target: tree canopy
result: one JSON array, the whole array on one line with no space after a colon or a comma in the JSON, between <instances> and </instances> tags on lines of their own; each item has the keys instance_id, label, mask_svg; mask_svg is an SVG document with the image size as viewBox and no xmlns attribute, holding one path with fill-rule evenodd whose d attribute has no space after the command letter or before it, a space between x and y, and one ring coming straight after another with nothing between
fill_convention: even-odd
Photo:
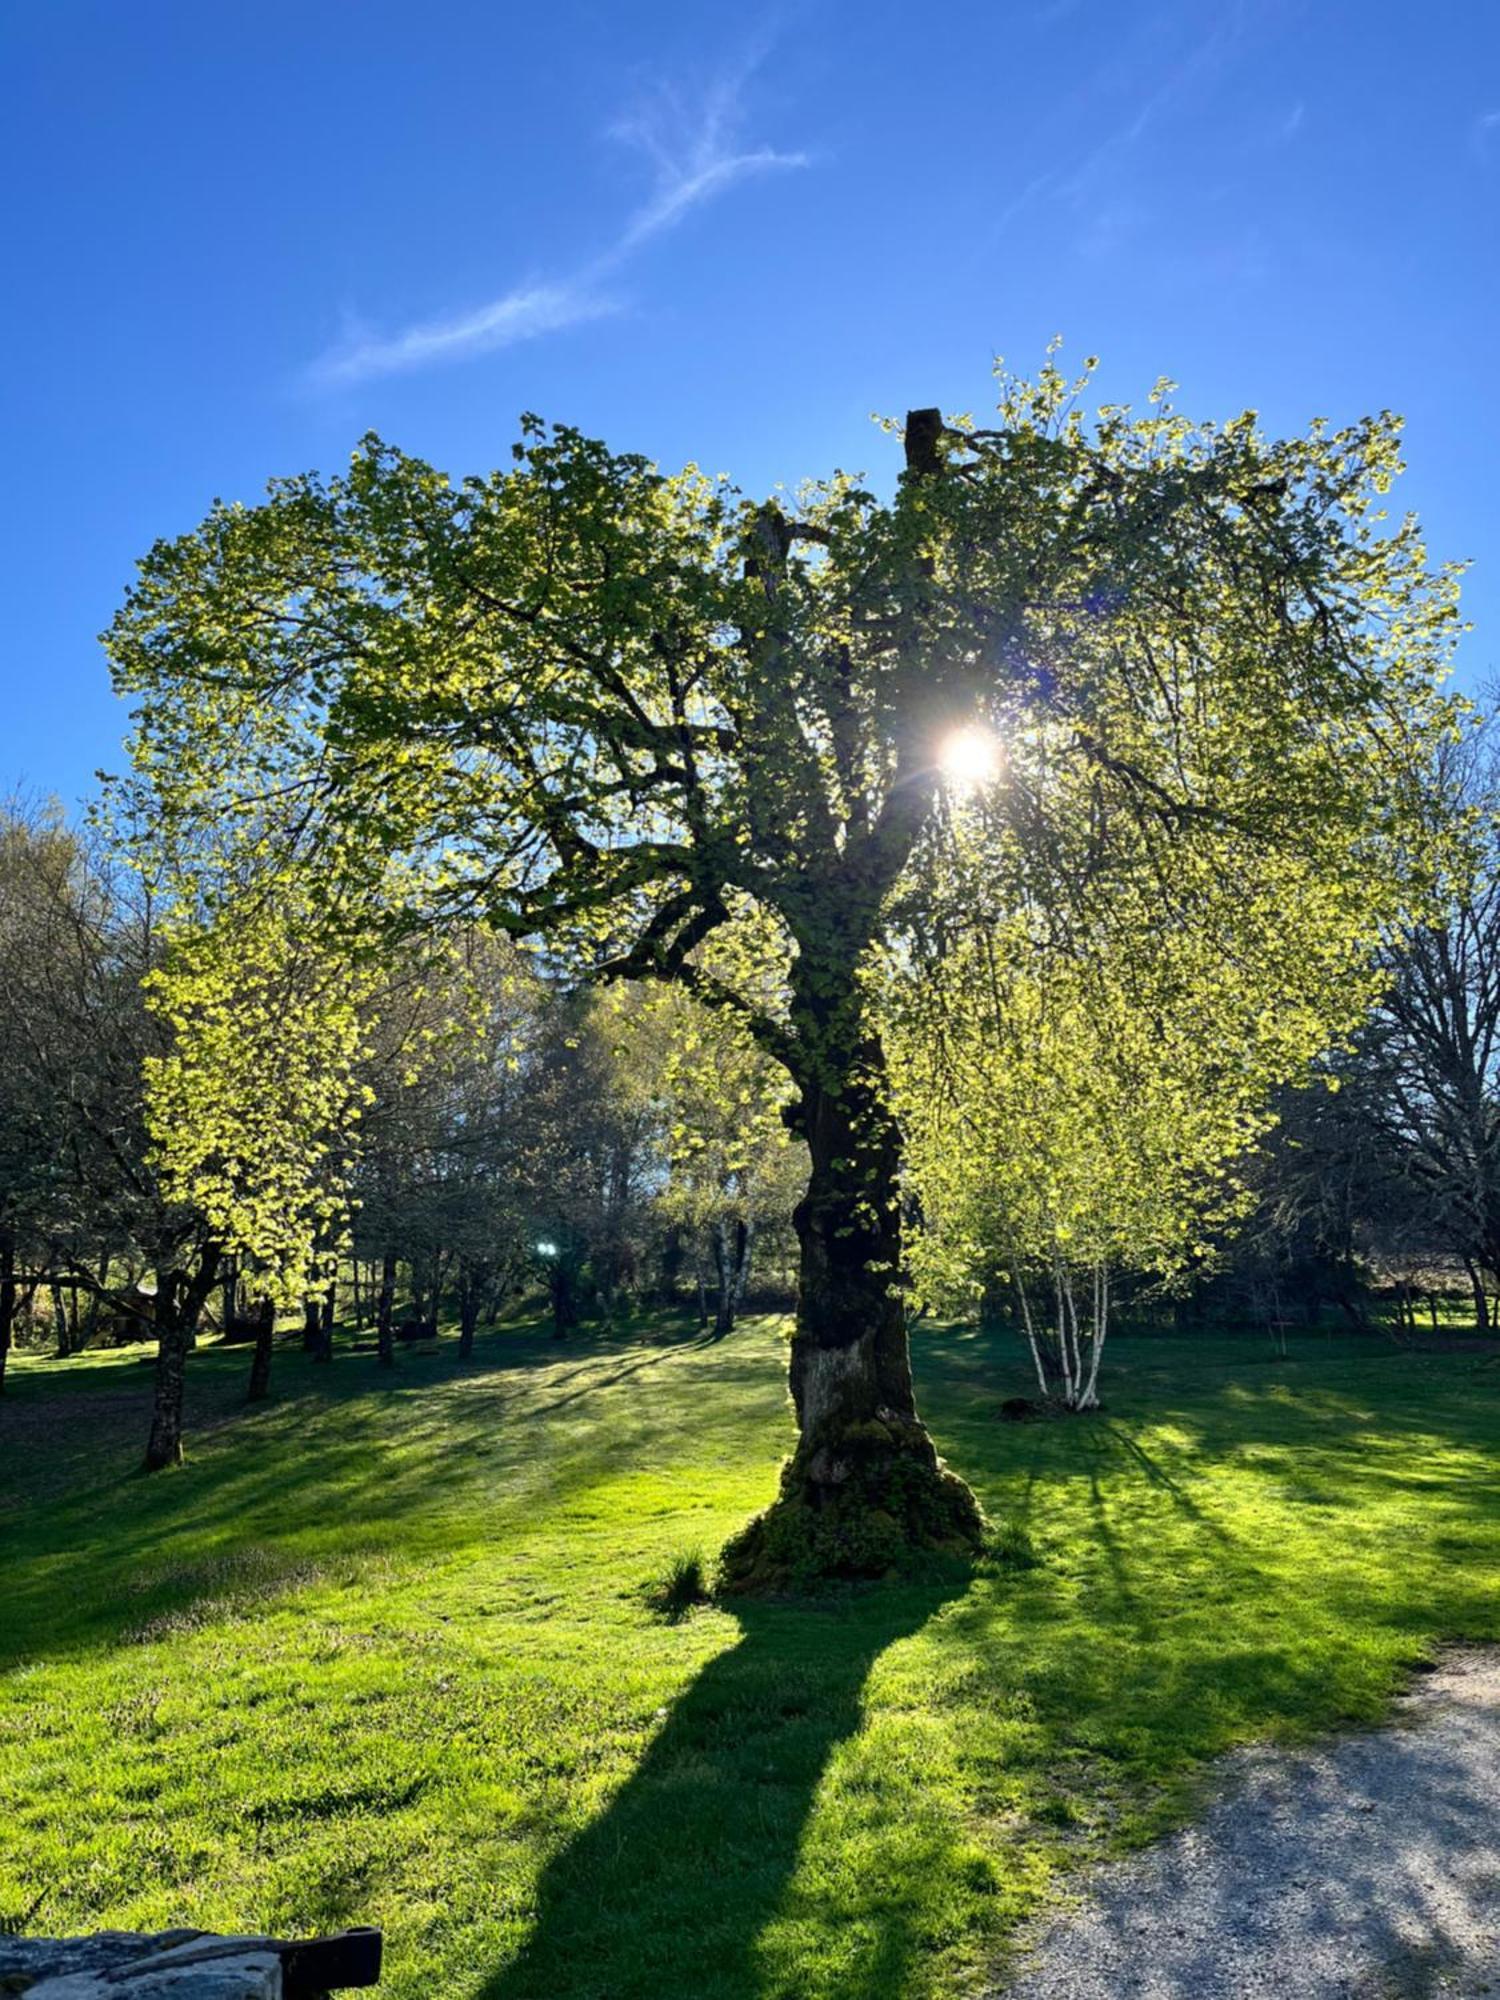
<instances>
[{"instance_id":1,"label":"tree canopy","mask_svg":"<svg viewBox=\"0 0 1500 2000\"><path fill-rule=\"evenodd\" d=\"M1146 410L1082 410L1082 390L1049 361L1034 383L1003 375L994 423L913 410L902 428L904 468L890 497L843 473L763 503L691 468L679 475L528 417L508 469L459 482L371 438L341 478L279 481L260 507L217 506L197 531L153 549L108 638L120 688L139 703L134 758L143 839L176 884L180 950L168 980L183 1090L159 1135L169 1157L193 1122L183 1173L231 1119L220 1038L256 1007L264 982L225 977L256 926L323 981L289 1070L324 1077L309 1112L294 1091L216 1216L230 1237L264 1227L271 1147L287 1162L276 1211L327 1144L329 1094L351 1067L352 988L398 937L478 920L530 941L583 977L668 979L734 1016L789 1073L812 1176L797 1216L803 1266L791 1381L802 1433L781 1503L738 1552L747 1578L789 1566L883 1567L905 1544L973 1539L978 1513L936 1460L913 1404L902 1309L901 1134L888 1100L871 965L971 923L977 896L1004 950L1085 956L1150 920L1253 961L1286 946L1290 918L1315 958L1359 955L1420 888L1422 769L1452 717L1438 692L1456 622L1454 576L1430 569L1415 522L1387 523L1381 503L1400 461L1391 417L1276 440L1251 415L1191 424L1158 388ZM982 841L953 859L954 745L993 744Z\"/></svg>"}]
</instances>

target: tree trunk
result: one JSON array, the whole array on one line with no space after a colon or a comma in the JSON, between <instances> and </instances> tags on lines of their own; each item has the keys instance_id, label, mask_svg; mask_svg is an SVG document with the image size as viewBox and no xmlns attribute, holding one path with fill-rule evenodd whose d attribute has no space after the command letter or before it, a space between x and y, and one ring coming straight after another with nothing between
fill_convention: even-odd
<instances>
[{"instance_id":1,"label":"tree trunk","mask_svg":"<svg viewBox=\"0 0 1500 2000\"><path fill-rule=\"evenodd\" d=\"M812 1575L881 1575L918 1550L972 1551L983 1536L983 1516L969 1487L943 1467L915 1409L902 1290L899 1187L900 1137L884 1102L879 1043L863 1034L835 1082L804 1084L796 1117L812 1156L809 1185L793 1216L800 1250L797 1315L791 1349L790 1384L799 1430L799 1445L783 1472L779 1499L724 1550L724 1565L732 1589L774 1589Z\"/></svg>"},{"instance_id":2,"label":"tree trunk","mask_svg":"<svg viewBox=\"0 0 1500 2000\"><path fill-rule=\"evenodd\" d=\"M330 1363L333 1357L333 1335L336 1313L337 1281L335 1277L330 1279L321 1301L317 1338L313 1353L314 1362Z\"/></svg>"},{"instance_id":3,"label":"tree trunk","mask_svg":"<svg viewBox=\"0 0 1500 2000\"><path fill-rule=\"evenodd\" d=\"M792 1117L809 1146L809 1185L793 1216L799 1247L798 1304L790 1358L790 1385L800 1436L774 1504L724 1549L723 1573L730 1589L774 1590L809 1576L878 1576L921 1551L972 1553L983 1541L984 1517L969 1487L943 1467L915 1409L905 1318L900 1227L900 1134L887 1102L883 1050L861 1007L861 960L881 925L884 906L920 836L937 791L926 724L913 717L898 751L896 780L876 813L830 868L804 879L798 895L809 929L800 935L786 1035L799 1096ZM747 639L758 670L777 673L786 634L778 597L793 536L777 508L760 508L743 566L768 601L765 617ZM896 607L894 644L916 665L932 638L926 618L935 560L914 537ZM904 493L942 480L943 413L930 407L906 413Z\"/></svg>"},{"instance_id":4,"label":"tree trunk","mask_svg":"<svg viewBox=\"0 0 1500 2000\"><path fill-rule=\"evenodd\" d=\"M1490 1331L1490 1316L1488 1299L1482 1275L1471 1259L1464 1258L1465 1268L1469 1279L1474 1305L1476 1334L1486 1337Z\"/></svg>"},{"instance_id":5,"label":"tree trunk","mask_svg":"<svg viewBox=\"0 0 1500 2000\"><path fill-rule=\"evenodd\" d=\"M309 1294L304 1297L303 1352L309 1355L316 1354L321 1338L321 1306L317 1295Z\"/></svg>"},{"instance_id":6,"label":"tree trunk","mask_svg":"<svg viewBox=\"0 0 1500 2000\"><path fill-rule=\"evenodd\" d=\"M717 1298L714 1322L714 1338L722 1338L731 1331L734 1317L733 1300L734 1264L729 1245L728 1222L721 1216L714 1222L711 1238L717 1285Z\"/></svg>"},{"instance_id":7,"label":"tree trunk","mask_svg":"<svg viewBox=\"0 0 1500 2000\"><path fill-rule=\"evenodd\" d=\"M0 1393L4 1392L7 1365L12 1343L18 1296L18 1288L15 1272L15 1239L13 1230L7 1226L0 1230Z\"/></svg>"},{"instance_id":8,"label":"tree trunk","mask_svg":"<svg viewBox=\"0 0 1500 2000\"><path fill-rule=\"evenodd\" d=\"M270 1389L275 1323L275 1309L270 1299L260 1301L256 1337L253 1350L246 1400L252 1402L267 1399Z\"/></svg>"},{"instance_id":9,"label":"tree trunk","mask_svg":"<svg viewBox=\"0 0 1500 2000\"><path fill-rule=\"evenodd\" d=\"M191 1278L178 1268L157 1268L157 1351L154 1382L152 1420L145 1459L146 1470L159 1470L182 1462L182 1426L186 1358L197 1319L212 1288L218 1264L218 1253L210 1247L199 1253L197 1270Z\"/></svg>"},{"instance_id":10,"label":"tree trunk","mask_svg":"<svg viewBox=\"0 0 1500 2000\"><path fill-rule=\"evenodd\" d=\"M394 1250L387 1250L382 1259L380 1287L377 1312L378 1360L381 1366L394 1367L393 1312L397 1273L397 1260Z\"/></svg>"},{"instance_id":11,"label":"tree trunk","mask_svg":"<svg viewBox=\"0 0 1500 2000\"><path fill-rule=\"evenodd\" d=\"M568 1252L562 1249L551 1262L549 1281L553 1324L551 1338L555 1340L565 1338L578 1322L577 1275Z\"/></svg>"},{"instance_id":12,"label":"tree trunk","mask_svg":"<svg viewBox=\"0 0 1500 2000\"><path fill-rule=\"evenodd\" d=\"M472 1357L476 1330L480 1314L484 1285L483 1269L476 1261L466 1257L459 1257L457 1281L460 1317L459 1359L466 1360Z\"/></svg>"},{"instance_id":13,"label":"tree trunk","mask_svg":"<svg viewBox=\"0 0 1500 2000\"><path fill-rule=\"evenodd\" d=\"M755 1232L754 1220L745 1220L736 1224L736 1267L731 1302L731 1322L742 1309L748 1286Z\"/></svg>"},{"instance_id":14,"label":"tree trunk","mask_svg":"<svg viewBox=\"0 0 1500 2000\"><path fill-rule=\"evenodd\" d=\"M101 1294L108 1290L112 1258L107 1251L102 1254L99 1277L96 1286L90 1286L87 1295L87 1303L80 1343L80 1351L91 1347L98 1328Z\"/></svg>"},{"instance_id":15,"label":"tree trunk","mask_svg":"<svg viewBox=\"0 0 1500 2000\"><path fill-rule=\"evenodd\" d=\"M66 1358L72 1353L72 1331L61 1282L54 1277L49 1283L49 1297L51 1306L57 1358Z\"/></svg>"}]
</instances>

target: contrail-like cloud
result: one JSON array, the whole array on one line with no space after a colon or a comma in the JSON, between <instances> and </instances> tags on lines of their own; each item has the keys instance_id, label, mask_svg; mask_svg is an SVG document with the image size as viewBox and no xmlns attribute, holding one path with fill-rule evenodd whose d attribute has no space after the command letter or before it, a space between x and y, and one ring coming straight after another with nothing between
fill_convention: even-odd
<instances>
[{"instance_id":1,"label":"contrail-like cloud","mask_svg":"<svg viewBox=\"0 0 1500 2000\"><path fill-rule=\"evenodd\" d=\"M666 88L611 127L609 135L645 154L655 166L656 184L650 196L623 224L610 246L569 274L522 283L480 307L384 335L360 333L333 348L312 365L309 378L319 386L339 386L490 352L620 311L623 303L609 286L639 251L745 180L808 166L806 153L736 146L743 90L754 63L715 84L696 105L685 105L677 93Z\"/></svg>"}]
</instances>

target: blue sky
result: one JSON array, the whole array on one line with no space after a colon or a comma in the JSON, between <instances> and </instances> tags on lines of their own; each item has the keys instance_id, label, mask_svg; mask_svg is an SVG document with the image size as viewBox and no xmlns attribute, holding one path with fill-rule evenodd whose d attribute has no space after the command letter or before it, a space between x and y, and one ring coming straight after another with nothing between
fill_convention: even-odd
<instances>
[{"instance_id":1,"label":"blue sky","mask_svg":"<svg viewBox=\"0 0 1500 2000\"><path fill-rule=\"evenodd\" d=\"M1278 428L1390 406L1409 417L1406 501L1423 513L1436 554L1473 559L1462 678L1473 685L1500 666L1500 279L1500 0L814 0L767 9L573 0L291 0L0 0L7 106L0 161L7 198L0 356L6 450L0 783L81 796L98 764L116 765L123 724L96 641L144 548L195 523L214 496L253 498L271 475L338 466L368 428L459 473L502 463L522 409L569 421L673 466L692 459L755 490L841 465L888 477L893 447L868 421L917 403L983 409L993 354L1029 368L1058 331L1069 355L1102 354L1101 396L1129 400L1169 373L1194 414L1256 407Z\"/></svg>"}]
</instances>

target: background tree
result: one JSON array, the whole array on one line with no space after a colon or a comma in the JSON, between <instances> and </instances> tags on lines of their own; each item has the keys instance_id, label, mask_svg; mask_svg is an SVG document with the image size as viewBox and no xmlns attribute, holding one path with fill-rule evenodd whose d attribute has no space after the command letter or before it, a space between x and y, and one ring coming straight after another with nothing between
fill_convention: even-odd
<instances>
[{"instance_id":1,"label":"background tree","mask_svg":"<svg viewBox=\"0 0 1500 2000\"><path fill-rule=\"evenodd\" d=\"M1365 1044L1366 1067L1377 1083L1360 1094L1374 1144L1407 1184L1401 1206L1420 1222L1429 1243L1441 1245L1463 1262L1472 1276L1500 1273L1500 778L1493 719L1444 753L1433 790L1440 809L1464 820L1467 837L1450 855L1433 918L1413 929L1391 956L1389 986ZM1475 1297L1483 1320L1484 1286L1476 1282Z\"/></svg>"},{"instance_id":2,"label":"background tree","mask_svg":"<svg viewBox=\"0 0 1500 2000\"><path fill-rule=\"evenodd\" d=\"M952 912L947 946L927 961L911 956L889 1028L896 1093L925 1224L912 1249L917 1275L930 1297L971 1299L1002 1282L1015 1292L1042 1392L1077 1410L1094 1406L1114 1273L1176 1279L1208 1257L1213 1240L1252 1200L1239 1175L1250 1148L1273 1121L1275 1092L1368 1011L1382 974L1358 932L1315 925L1294 950L1275 950L1286 900L1306 914L1318 907L1312 883L1288 884L1286 866L1270 858L1254 898L1214 924L1203 907L1194 926L1163 924L1156 897L1111 893L1100 940L1074 935L1068 949L1038 950L1029 916L1013 914L1008 936L975 893ZM989 847L983 824L973 830L977 855ZM1242 947L1227 959L1220 941L1229 935ZM1224 884L1238 901L1247 888Z\"/></svg>"},{"instance_id":3,"label":"background tree","mask_svg":"<svg viewBox=\"0 0 1500 2000\"><path fill-rule=\"evenodd\" d=\"M734 1017L705 1007L678 987L618 998L613 1013L629 1069L659 1106L666 1173L657 1204L666 1226L691 1243L703 1322L707 1323L708 1278L713 1279L712 1331L721 1338L732 1329L748 1288L757 1238L788 1219L808 1176L805 1150L792 1139L785 1116L792 1098L785 1074Z\"/></svg>"},{"instance_id":4,"label":"background tree","mask_svg":"<svg viewBox=\"0 0 1500 2000\"><path fill-rule=\"evenodd\" d=\"M10 1209L14 1218L24 1211L33 1285L50 1272L107 1304L112 1314L155 1332L157 1360L147 1466L154 1470L181 1459L184 1364L218 1266L217 1237L204 1209L165 1181L146 1130L145 1079L171 1050L171 1023L147 1008L145 988L159 960L153 898L137 879L111 864L90 841L57 825L10 820L0 832L4 863L0 921L17 948L0 952L0 1010L6 1018L5 1127L33 1133L27 1201Z\"/></svg>"},{"instance_id":5,"label":"background tree","mask_svg":"<svg viewBox=\"0 0 1500 2000\"><path fill-rule=\"evenodd\" d=\"M198 531L153 549L108 638L120 688L140 704L135 754L152 855L178 878L185 965L207 1001L252 880L328 968L359 967L384 933L485 918L595 978L664 978L735 1014L789 1074L811 1174L796 1214L801 1270L790 1379L800 1436L776 1506L726 1553L730 1579L755 1585L806 1569L882 1570L915 1545L970 1546L982 1529L973 1495L941 1467L914 1405L903 1302L899 1130L888 1102L879 1034L862 972L892 931L894 901L940 829L944 758L966 728L1003 742L1007 879L1060 926L1098 884L1151 881L1171 922L1191 925L1203 883L1255 881L1268 855L1300 855L1317 898L1288 919L1365 936L1397 903L1418 751L1443 722L1434 691L1453 628L1453 581L1430 575L1415 526L1384 527L1379 506L1399 459L1391 420L1273 441L1249 417L1194 427L1163 403L1084 418L1073 386L1050 363L1035 385L1004 379L994 427L911 412L898 491L887 501L842 475L806 490L794 512L526 419L511 469L461 484L371 439L342 479L284 481L259 508L216 507ZM309 1025L319 1075L347 1057L333 1019ZM281 1132L288 1177L307 1172L305 1118ZM185 1062L212 1062L218 1019L206 1017ZM192 1183L225 1105L180 1162Z\"/></svg>"}]
</instances>

